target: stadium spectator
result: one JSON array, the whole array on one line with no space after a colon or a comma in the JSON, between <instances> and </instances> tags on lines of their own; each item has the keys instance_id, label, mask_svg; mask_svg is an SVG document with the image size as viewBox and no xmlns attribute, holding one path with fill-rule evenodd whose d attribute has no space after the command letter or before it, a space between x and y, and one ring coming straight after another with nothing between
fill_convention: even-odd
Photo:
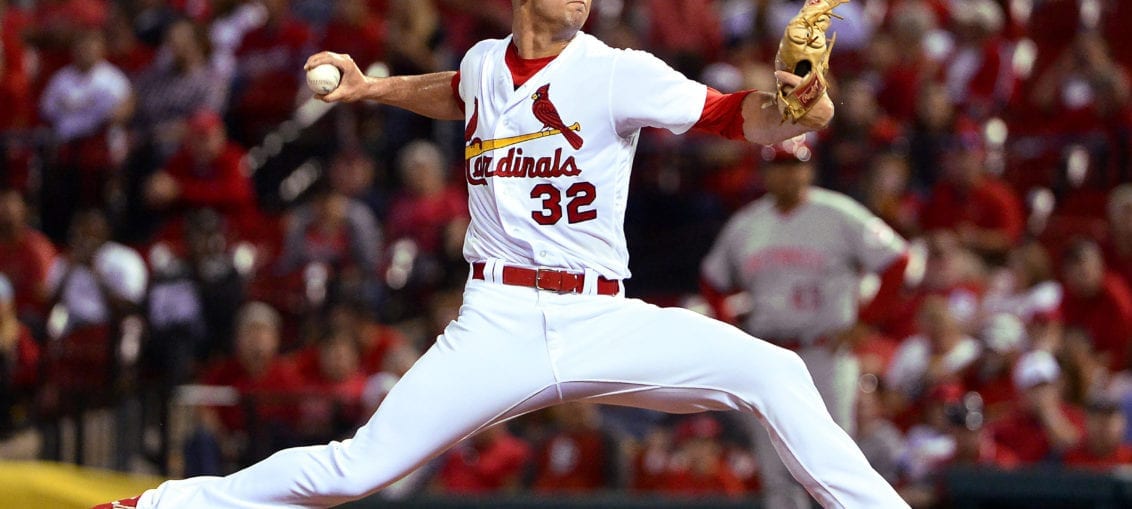
<instances>
[{"instance_id":1,"label":"stadium spectator","mask_svg":"<svg viewBox=\"0 0 1132 509\"><path fill-rule=\"evenodd\" d=\"M210 63L210 43L203 27L182 19L171 24L165 34L160 58L147 68L136 80L137 106L133 121L140 142L151 142L153 153L148 163L159 166L180 147L187 132L187 121L200 110L222 111L227 91L227 85L219 80Z\"/></svg>"},{"instance_id":2,"label":"stadium spectator","mask_svg":"<svg viewBox=\"0 0 1132 509\"><path fill-rule=\"evenodd\" d=\"M262 25L244 35L236 53L238 67L232 95L231 119L234 123L232 137L245 146L257 145L272 129L291 117L300 92L302 63L311 51L313 37L308 24L291 13L291 0L263 0L262 5L266 10L266 19Z\"/></svg>"},{"instance_id":3,"label":"stadium spectator","mask_svg":"<svg viewBox=\"0 0 1132 509\"><path fill-rule=\"evenodd\" d=\"M301 205L291 212L286 222L286 233L278 268L282 274L294 274L306 270L313 265L323 266L328 271L330 299L350 298L363 300L375 306L378 302L380 291L377 275L383 246L381 232L370 209L324 182L309 203Z\"/></svg>"},{"instance_id":4,"label":"stadium spectator","mask_svg":"<svg viewBox=\"0 0 1132 509\"><path fill-rule=\"evenodd\" d=\"M125 357L115 353L138 352L140 347L140 324L137 317L147 289L148 271L140 255L129 247L110 241L109 225L104 214L97 210L86 210L77 214L69 236L68 248L64 255L56 256L47 277L51 315L47 328L50 345L47 371L53 384L88 407L106 404L117 385L125 381L125 374L137 359L135 354Z\"/></svg>"},{"instance_id":5,"label":"stadium spectator","mask_svg":"<svg viewBox=\"0 0 1132 509\"><path fill-rule=\"evenodd\" d=\"M445 231L456 226L462 221L466 222L467 206L463 191L446 182L446 163L438 147L429 141L417 141L402 149L399 159L399 173L405 190L394 197L387 219L388 237L393 241L407 238L412 240L422 252L436 256L442 253L444 248Z\"/></svg>"},{"instance_id":6,"label":"stadium spectator","mask_svg":"<svg viewBox=\"0 0 1132 509\"><path fill-rule=\"evenodd\" d=\"M722 427L716 418L706 412L684 418L676 427L674 440L675 448L673 460L664 482L662 490L666 493L683 497L726 496L736 498L746 493L743 483L730 468L720 438Z\"/></svg>"},{"instance_id":7,"label":"stadium spectator","mask_svg":"<svg viewBox=\"0 0 1132 509\"><path fill-rule=\"evenodd\" d=\"M923 221L924 230L948 229L954 231L964 245L985 257L1001 260L1023 232L1024 218L1021 204L1014 191L998 178L988 173L985 166L986 150L982 136L972 125L953 133L943 160L944 176L931 190L931 195L924 208Z\"/></svg>"},{"instance_id":8,"label":"stadium spectator","mask_svg":"<svg viewBox=\"0 0 1132 509\"><path fill-rule=\"evenodd\" d=\"M186 215L182 237L156 242L149 251L149 261L152 267L153 279L146 305L152 340L147 343L147 360L143 367L150 368L161 379L174 384L186 382L194 366L215 356L232 354L236 315L247 296L243 286L247 276L237 264L239 249L232 249L226 235L226 224L220 216L210 210L199 210Z\"/></svg>"},{"instance_id":9,"label":"stadium spectator","mask_svg":"<svg viewBox=\"0 0 1132 509\"><path fill-rule=\"evenodd\" d=\"M230 470L233 465L246 465L270 454L291 440L294 412L286 399L301 388L302 380L292 363L279 355L281 316L268 305L252 301L241 308L236 324L235 354L231 357L219 359L205 368L198 380L201 384L235 389L241 399L232 406L201 408L199 427L186 443L186 472L201 474L221 474Z\"/></svg>"},{"instance_id":10,"label":"stadium spectator","mask_svg":"<svg viewBox=\"0 0 1132 509\"><path fill-rule=\"evenodd\" d=\"M1043 350L1033 350L1020 358L1013 371L1013 379L1020 398L1013 409L1001 419L993 424L991 432L996 443L1015 454L1022 466L1045 462L1056 462L1068 451L1078 446L1084 433L1084 411L1063 401L1061 393L1061 369L1052 354Z\"/></svg>"},{"instance_id":11,"label":"stadium spectator","mask_svg":"<svg viewBox=\"0 0 1132 509\"><path fill-rule=\"evenodd\" d=\"M870 155L867 174L862 185L862 203L901 235L906 238L912 238L919 233L919 226L923 205L923 199L911 190L909 159L906 154L890 151L883 151Z\"/></svg>"},{"instance_id":12,"label":"stadium spectator","mask_svg":"<svg viewBox=\"0 0 1132 509\"><path fill-rule=\"evenodd\" d=\"M48 295L47 280L49 271L56 254L55 246L41 233L30 225L27 215L27 206L22 195L16 190L0 191L0 272L7 274L14 289L16 310L20 320L34 328L42 327L46 316L45 307Z\"/></svg>"},{"instance_id":13,"label":"stadium spectator","mask_svg":"<svg viewBox=\"0 0 1132 509\"><path fill-rule=\"evenodd\" d=\"M362 397L368 378L360 368L360 361L354 331L332 327L318 339L317 343L300 350L293 355L293 362L302 380L302 387L298 391L296 432L300 440L307 443L324 443L330 440L344 439L369 417L363 414Z\"/></svg>"},{"instance_id":14,"label":"stadium spectator","mask_svg":"<svg viewBox=\"0 0 1132 509\"><path fill-rule=\"evenodd\" d=\"M1109 471L1122 467L1132 466L1132 445L1123 442L1127 423L1126 415L1121 411L1119 402L1104 396L1096 396L1086 406L1085 436L1081 444L1066 455L1064 462L1069 468L1076 468Z\"/></svg>"},{"instance_id":15,"label":"stadium spectator","mask_svg":"<svg viewBox=\"0 0 1132 509\"><path fill-rule=\"evenodd\" d=\"M440 469L432 483L432 490L441 493L455 495L480 495L513 492L520 487L521 474L531 457L530 446L510 433L504 423L487 428L458 444L443 456Z\"/></svg>"},{"instance_id":16,"label":"stadium spectator","mask_svg":"<svg viewBox=\"0 0 1132 509\"><path fill-rule=\"evenodd\" d=\"M180 150L173 155L160 171L150 176L144 185L144 196L147 203L153 210L182 213L196 209L210 208L219 212L231 223L238 225L256 208L256 200L246 167L244 150L229 138L218 114L207 110L195 112L188 120L187 132Z\"/></svg>"},{"instance_id":17,"label":"stadium spectator","mask_svg":"<svg viewBox=\"0 0 1132 509\"><path fill-rule=\"evenodd\" d=\"M57 144L44 170L42 190L45 201L53 204L42 211L43 231L51 238L62 241L68 231L72 215L81 207L102 206L106 199L107 183L125 156L122 133L118 128L131 116L133 101L130 82L121 71L105 60L105 39L100 31L89 31L78 36L73 47L73 63L62 68L50 78L39 102L41 117L50 124L53 141Z\"/></svg>"},{"instance_id":18,"label":"stadium spectator","mask_svg":"<svg viewBox=\"0 0 1132 509\"><path fill-rule=\"evenodd\" d=\"M544 493L586 493L614 487L617 450L612 437L601 429L601 417L595 404L584 402L574 402L549 408L553 430L535 449L533 456L534 478L531 487L534 491Z\"/></svg>"},{"instance_id":19,"label":"stadium spectator","mask_svg":"<svg viewBox=\"0 0 1132 509\"><path fill-rule=\"evenodd\" d=\"M399 172L404 188L392 198L385 224L388 242L394 252L389 255L396 262L398 246L413 259L408 286L423 289L425 295L434 288L443 284L458 272L460 278L466 274L466 264L462 260L462 243L468 222L467 199L465 191L446 182L446 165L438 146L429 141L416 141L403 148L399 156Z\"/></svg>"},{"instance_id":20,"label":"stadium spectator","mask_svg":"<svg viewBox=\"0 0 1132 509\"><path fill-rule=\"evenodd\" d=\"M924 398L934 387L961 382L967 372L982 354L982 345L960 329L945 297L939 296L928 296L918 310L919 333L903 340L894 357L885 378L886 385L892 389L891 408L895 415L903 415L902 422L908 423L920 412L925 402ZM911 409L912 415L906 414Z\"/></svg>"},{"instance_id":21,"label":"stadium spectator","mask_svg":"<svg viewBox=\"0 0 1132 509\"><path fill-rule=\"evenodd\" d=\"M1113 372L1118 372L1129 367L1129 346L1132 341L1132 295L1127 284L1116 274L1106 269L1101 250L1096 242L1088 239L1078 239L1070 244L1063 257L1062 280L1066 290L1061 309L1066 328L1082 330L1086 335L1088 342L1101 358L1103 365Z\"/></svg>"},{"instance_id":22,"label":"stadium spectator","mask_svg":"<svg viewBox=\"0 0 1132 509\"><path fill-rule=\"evenodd\" d=\"M404 334L394 327L383 324L375 320L373 308L363 302L353 301L332 306L329 312L332 327L352 331L360 357L359 365L362 372L371 377L380 373L387 373L399 377L409 369L419 356Z\"/></svg>"},{"instance_id":23,"label":"stadium spectator","mask_svg":"<svg viewBox=\"0 0 1132 509\"><path fill-rule=\"evenodd\" d=\"M1003 37L1005 18L1002 6L993 0L958 0L950 9L954 48L943 62L940 77L947 87L952 100L964 114L981 122L999 113L1015 91L1016 81L1012 65L1012 47Z\"/></svg>"}]
</instances>

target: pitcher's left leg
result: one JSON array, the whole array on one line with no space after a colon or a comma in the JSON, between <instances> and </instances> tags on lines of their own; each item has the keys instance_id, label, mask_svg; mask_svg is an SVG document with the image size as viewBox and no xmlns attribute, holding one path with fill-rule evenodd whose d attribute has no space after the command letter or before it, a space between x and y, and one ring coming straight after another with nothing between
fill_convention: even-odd
<instances>
[{"instance_id":1,"label":"pitcher's left leg","mask_svg":"<svg viewBox=\"0 0 1132 509\"><path fill-rule=\"evenodd\" d=\"M564 341L552 361L557 367L565 396L674 412L732 409L758 414L770 433L775 446L792 473L825 508L908 508L888 483L874 471L851 438L832 420L803 362L796 354L752 337L731 326L682 309L663 309L633 300L608 299L599 305L565 307L548 314L548 326L562 331Z\"/></svg>"}]
</instances>

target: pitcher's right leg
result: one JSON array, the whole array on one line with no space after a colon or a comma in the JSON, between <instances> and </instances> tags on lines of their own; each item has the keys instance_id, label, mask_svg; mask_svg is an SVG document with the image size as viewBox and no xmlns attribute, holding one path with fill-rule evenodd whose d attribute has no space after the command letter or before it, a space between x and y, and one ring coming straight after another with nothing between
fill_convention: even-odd
<instances>
[{"instance_id":1,"label":"pitcher's right leg","mask_svg":"<svg viewBox=\"0 0 1132 509\"><path fill-rule=\"evenodd\" d=\"M458 320L451 323L437 342L389 393L382 405L352 439L325 445L286 449L246 469L224 478L199 478L167 482L143 495L138 507L163 509L198 508L218 509L301 508L321 508L348 502L379 490L490 423L559 402L554 376L548 364L541 317L533 305L533 291L473 282L468 287Z\"/></svg>"}]
</instances>

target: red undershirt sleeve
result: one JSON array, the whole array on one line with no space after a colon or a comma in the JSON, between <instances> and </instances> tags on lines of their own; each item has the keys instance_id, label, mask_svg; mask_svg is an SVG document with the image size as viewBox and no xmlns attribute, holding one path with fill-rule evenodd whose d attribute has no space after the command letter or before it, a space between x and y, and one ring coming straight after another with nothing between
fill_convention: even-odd
<instances>
[{"instance_id":1,"label":"red undershirt sleeve","mask_svg":"<svg viewBox=\"0 0 1132 509\"><path fill-rule=\"evenodd\" d=\"M743 128L742 101L755 90L746 90L729 94L724 94L713 88L708 87L703 112L699 121L691 128L695 131L719 135L732 140L745 140Z\"/></svg>"},{"instance_id":2,"label":"red undershirt sleeve","mask_svg":"<svg viewBox=\"0 0 1132 509\"><path fill-rule=\"evenodd\" d=\"M465 112L465 104L459 92L459 88L461 75L459 71L456 71L451 81L451 86L454 97L458 105L462 112Z\"/></svg>"},{"instance_id":3,"label":"red undershirt sleeve","mask_svg":"<svg viewBox=\"0 0 1132 509\"><path fill-rule=\"evenodd\" d=\"M887 317L889 310L895 309L904 283L905 272L909 263L909 255L905 253L890 263L879 276L881 281L878 289L872 301L859 312L859 321L874 326L883 322Z\"/></svg>"}]
</instances>

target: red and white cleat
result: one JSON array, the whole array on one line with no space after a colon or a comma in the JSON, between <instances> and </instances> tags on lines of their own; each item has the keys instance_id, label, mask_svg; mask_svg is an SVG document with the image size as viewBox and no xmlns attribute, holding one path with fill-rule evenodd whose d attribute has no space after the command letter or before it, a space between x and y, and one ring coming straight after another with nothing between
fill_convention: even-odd
<instances>
[{"instance_id":1,"label":"red and white cleat","mask_svg":"<svg viewBox=\"0 0 1132 509\"><path fill-rule=\"evenodd\" d=\"M119 500L112 502L96 505L91 509L123 509L136 508L140 497L141 496Z\"/></svg>"}]
</instances>

